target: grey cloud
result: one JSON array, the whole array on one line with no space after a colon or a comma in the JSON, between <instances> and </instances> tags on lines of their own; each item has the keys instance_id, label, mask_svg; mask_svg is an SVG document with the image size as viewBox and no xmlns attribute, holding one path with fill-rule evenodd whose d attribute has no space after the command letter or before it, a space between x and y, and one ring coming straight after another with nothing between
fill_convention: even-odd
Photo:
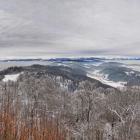
<instances>
[{"instance_id":1,"label":"grey cloud","mask_svg":"<svg viewBox=\"0 0 140 140\"><path fill-rule=\"evenodd\" d=\"M72 1L64 0L39 0L41 1L33 0L26 0L22 1L16 0L0 0L0 48L3 50L4 54L15 56L22 53L22 52L26 52L26 55L39 56L45 56L46 54L52 56L52 54L58 56L58 55L63 56L91 55L125 55L125 56L129 55L136 56L140 50L139 44L140 32L140 8L139 10L140 0L128 0L130 1L122 0L70 0ZM8 49L6 48L10 48L11 52L7 53ZM15 52L12 50L17 50L15 55Z\"/></svg>"}]
</instances>

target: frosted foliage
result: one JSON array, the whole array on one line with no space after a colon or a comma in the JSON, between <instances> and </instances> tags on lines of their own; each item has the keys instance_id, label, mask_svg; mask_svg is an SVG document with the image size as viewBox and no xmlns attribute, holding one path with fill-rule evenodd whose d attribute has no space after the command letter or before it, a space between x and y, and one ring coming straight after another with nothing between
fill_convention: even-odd
<instances>
[{"instance_id":1,"label":"frosted foliage","mask_svg":"<svg viewBox=\"0 0 140 140\"><path fill-rule=\"evenodd\" d=\"M18 113L20 118L24 120L27 124L32 125L35 118L38 122L42 119L47 120L44 118L48 118L54 122L59 118L60 126L67 131L67 140L104 140L116 139L122 140L126 139L133 140L138 140L140 137L140 92L139 88L129 87L122 91L111 88L105 89L101 87L98 87L96 83L91 83L88 81L84 81L80 83L76 91L70 92L62 86L58 86L56 82L53 77L35 72L25 72L20 75L17 81L9 81L5 83L3 82L0 83L0 109L2 110L8 106L10 112L14 114Z\"/></svg>"}]
</instances>

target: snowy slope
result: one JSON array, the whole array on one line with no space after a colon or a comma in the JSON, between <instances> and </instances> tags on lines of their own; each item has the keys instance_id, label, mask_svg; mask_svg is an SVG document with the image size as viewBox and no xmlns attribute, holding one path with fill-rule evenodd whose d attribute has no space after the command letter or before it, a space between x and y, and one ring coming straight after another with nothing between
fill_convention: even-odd
<instances>
[{"instance_id":1,"label":"snowy slope","mask_svg":"<svg viewBox=\"0 0 140 140\"><path fill-rule=\"evenodd\" d=\"M122 88L126 86L123 86L127 83L125 82L115 82L111 81L106 77L108 76L104 74L104 75L99 73L98 69L97 71L96 69L93 73L87 74L88 77L98 80L104 84L117 88Z\"/></svg>"},{"instance_id":2,"label":"snowy slope","mask_svg":"<svg viewBox=\"0 0 140 140\"><path fill-rule=\"evenodd\" d=\"M5 75L5 78L1 81L5 82L9 81L7 80L16 81L20 74L19 72L19 74L7 75Z\"/></svg>"}]
</instances>

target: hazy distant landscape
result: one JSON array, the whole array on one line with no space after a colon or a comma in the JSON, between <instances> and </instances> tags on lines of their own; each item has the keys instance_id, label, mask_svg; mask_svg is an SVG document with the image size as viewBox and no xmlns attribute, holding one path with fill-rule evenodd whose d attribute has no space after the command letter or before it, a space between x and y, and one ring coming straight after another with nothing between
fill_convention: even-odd
<instances>
[{"instance_id":1,"label":"hazy distant landscape","mask_svg":"<svg viewBox=\"0 0 140 140\"><path fill-rule=\"evenodd\" d=\"M64 67L69 67L76 70L77 69L79 69L85 72L85 75L91 78L98 80L103 83L109 85L113 87L125 87L123 86L128 84L126 83L132 84L130 85L136 84L138 85L140 81L140 61L138 60L100 60L100 58L97 60L86 60L82 61L78 59L78 61L68 60L58 60L60 61L53 59L55 60L43 61L31 61L33 60L27 61L18 61L0 62L0 69L1 71L9 67L13 67L18 66L18 67L30 66L36 64L47 66L56 66L60 67L61 66L65 68L64 71L66 71L68 70Z\"/></svg>"}]
</instances>

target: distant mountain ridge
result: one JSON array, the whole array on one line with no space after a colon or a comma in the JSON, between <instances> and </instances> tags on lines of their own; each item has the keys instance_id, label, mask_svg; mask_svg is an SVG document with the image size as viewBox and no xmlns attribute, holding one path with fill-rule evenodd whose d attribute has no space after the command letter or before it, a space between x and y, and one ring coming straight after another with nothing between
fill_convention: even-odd
<instances>
[{"instance_id":1,"label":"distant mountain ridge","mask_svg":"<svg viewBox=\"0 0 140 140\"><path fill-rule=\"evenodd\" d=\"M140 60L140 57L133 58L129 58L125 57L127 58L122 58L108 57L77 57L73 58L48 58L50 59L42 58L20 58L22 59L16 58L12 58L8 59L4 58L3 60L1 57L0 62L13 62L28 61L71 61L86 62L98 61L111 60Z\"/></svg>"}]
</instances>

